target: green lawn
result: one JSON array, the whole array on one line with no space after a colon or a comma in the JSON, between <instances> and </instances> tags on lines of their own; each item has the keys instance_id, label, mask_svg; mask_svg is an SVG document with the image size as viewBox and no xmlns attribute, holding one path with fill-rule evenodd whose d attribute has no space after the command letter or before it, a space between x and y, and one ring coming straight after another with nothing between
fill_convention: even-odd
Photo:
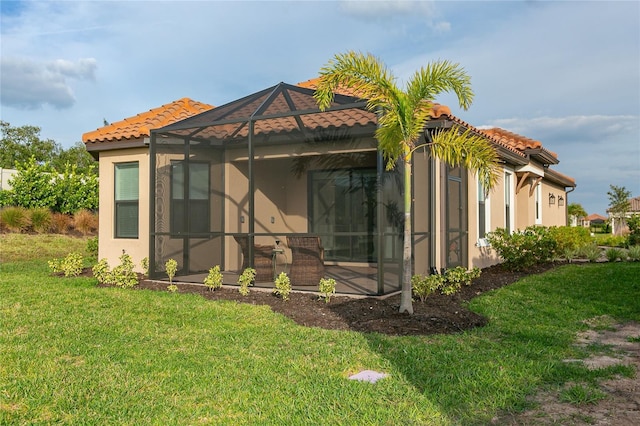
<instances>
[{"instance_id":1,"label":"green lawn","mask_svg":"<svg viewBox=\"0 0 640 426\"><path fill-rule=\"evenodd\" d=\"M470 307L492 319L487 327L452 336L400 337L304 328L265 307L205 300L190 295L96 287L93 279L51 277L44 258L6 262L7 239L1 235L0 294L0 424L278 424L309 425L486 424L500 410L517 411L526 407L525 396L540 388L559 386L568 381L590 385L615 374L634 375L628 366L594 371L561 360L588 355L571 345L576 333L588 327L582 321L607 314L621 321L640 320L640 263L569 265L540 276L532 277L474 300ZM391 376L375 384L350 381L346 377L365 368L385 372ZM61 258L67 253L61 248L47 254ZM78 241L76 250L85 247Z\"/></svg>"}]
</instances>

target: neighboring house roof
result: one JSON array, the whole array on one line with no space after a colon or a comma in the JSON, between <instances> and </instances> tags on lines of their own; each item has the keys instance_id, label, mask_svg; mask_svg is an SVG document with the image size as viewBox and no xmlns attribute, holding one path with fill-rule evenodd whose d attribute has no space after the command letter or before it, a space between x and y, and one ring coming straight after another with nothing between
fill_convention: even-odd
<instances>
[{"instance_id":1,"label":"neighboring house roof","mask_svg":"<svg viewBox=\"0 0 640 426\"><path fill-rule=\"evenodd\" d=\"M82 139L84 143L108 142L142 138L150 136L150 130L159 128L212 109L212 105L194 101L188 98L183 98L172 102L114 123L109 124L90 132L83 134Z\"/></svg>"},{"instance_id":2,"label":"neighboring house roof","mask_svg":"<svg viewBox=\"0 0 640 426\"><path fill-rule=\"evenodd\" d=\"M603 222L607 220L607 218L598 214L594 214L596 213L590 215L585 218L584 219L591 222L596 222L600 221Z\"/></svg>"}]
</instances>

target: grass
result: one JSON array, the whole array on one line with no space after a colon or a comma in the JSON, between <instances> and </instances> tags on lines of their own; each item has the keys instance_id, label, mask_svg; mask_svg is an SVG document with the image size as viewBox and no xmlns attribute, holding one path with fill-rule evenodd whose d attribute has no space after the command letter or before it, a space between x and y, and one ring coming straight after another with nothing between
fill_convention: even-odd
<instances>
[{"instance_id":1,"label":"grass","mask_svg":"<svg viewBox=\"0 0 640 426\"><path fill-rule=\"evenodd\" d=\"M304 328L262 306L207 301L193 295L96 287L93 278L55 278L48 273L45 257L11 255L17 259L5 264L4 255L8 240L2 235L3 262L0 289L0 424L328 424L352 425L371 424L487 424L499 411L518 411L527 407L526 396L541 388L556 388L564 400L578 404L598 400L597 381L619 374L632 375L631 367L613 367L592 371L579 364L562 362L566 358L586 357L591 349L572 346L576 333L587 328L586 320L607 316L619 321L640 320L640 263L569 265L474 299L469 307L491 318L488 327L450 336L400 337ZM364 369L386 372L390 377L373 384L350 381L346 377ZM64 257L63 244L53 240L52 257Z\"/></svg>"}]
</instances>

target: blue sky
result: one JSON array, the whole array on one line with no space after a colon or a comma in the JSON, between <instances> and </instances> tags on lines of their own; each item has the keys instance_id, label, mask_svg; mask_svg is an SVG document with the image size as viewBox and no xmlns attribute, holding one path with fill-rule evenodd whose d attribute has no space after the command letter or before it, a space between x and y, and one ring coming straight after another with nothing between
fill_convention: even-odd
<instances>
[{"instance_id":1,"label":"blue sky","mask_svg":"<svg viewBox=\"0 0 640 426\"><path fill-rule=\"evenodd\" d=\"M477 127L496 126L541 141L546 148L559 154L560 163L555 169L576 179L578 186L568 200L582 204L589 213L606 213L609 184L624 186L635 196L640 196L640 2L452 1L357 1L289 2L149 1L33 2L0 1L1 119L14 126L33 125L41 127L41 135L68 147L81 140L82 134L100 127L105 119L111 123L183 97L217 106L281 82L295 83L316 77L320 68L336 53L352 50L374 53L390 67L402 84L416 69L432 60L447 59L460 63L471 76L476 99L468 111L460 111L451 95L437 100L450 106L454 114Z\"/></svg>"}]
</instances>

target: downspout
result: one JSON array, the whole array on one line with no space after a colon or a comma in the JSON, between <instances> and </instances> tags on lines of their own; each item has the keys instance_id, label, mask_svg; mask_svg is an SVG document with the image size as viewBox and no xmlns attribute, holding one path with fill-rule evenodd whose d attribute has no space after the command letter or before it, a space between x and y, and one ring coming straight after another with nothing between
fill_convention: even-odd
<instances>
[{"instance_id":1,"label":"downspout","mask_svg":"<svg viewBox=\"0 0 640 426\"><path fill-rule=\"evenodd\" d=\"M568 211L569 199L568 194L572 192L576 189L575 185L574 187L570 187L570 190L565 190L566 201L565 202L565 218L567 226L570 226L569 216L568 215Z\"/></svg>"}]
</instances>

